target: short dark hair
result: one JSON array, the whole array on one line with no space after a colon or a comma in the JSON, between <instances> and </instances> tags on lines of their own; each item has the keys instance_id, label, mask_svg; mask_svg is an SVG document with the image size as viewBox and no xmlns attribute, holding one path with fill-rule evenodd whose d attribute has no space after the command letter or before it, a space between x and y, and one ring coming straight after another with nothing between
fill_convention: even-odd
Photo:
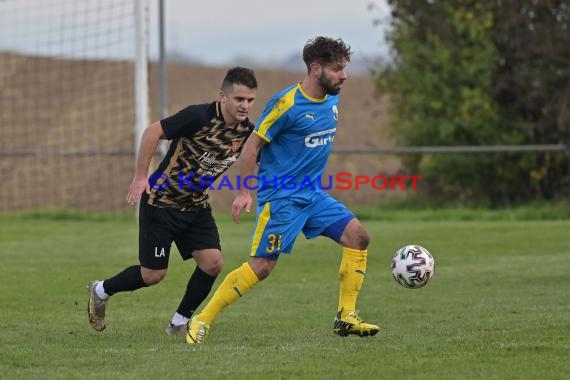
<instances>
[{"instance_id":1,"label":"short dark hair","mask_svg":"<svg viewBox=\"0 0 570 380\"><path fill-rule=\"evenodd\" d=\"M236 66L228 70L223 80L221 88L223 91L227 91L233 84L239 84L244 85L251 89L257 89L257 82L254 71L250 69L238 66Z\"/></svg>"},{"instance_id":2,"label":"short dark hair","mask_svg":"<svg viewBox=\"0 0 570 380\"><path fill-rule=\"evenodd\" d=\"M308 41L303 48L303 59L307 67L308 71L310 71L310 65L315 62L320 64L325 65L337 62L344 58L348 61L350 61L351 49L341 38L335 39L337 40L327 37L320 36Z\"/></svg>"}]
</instances>

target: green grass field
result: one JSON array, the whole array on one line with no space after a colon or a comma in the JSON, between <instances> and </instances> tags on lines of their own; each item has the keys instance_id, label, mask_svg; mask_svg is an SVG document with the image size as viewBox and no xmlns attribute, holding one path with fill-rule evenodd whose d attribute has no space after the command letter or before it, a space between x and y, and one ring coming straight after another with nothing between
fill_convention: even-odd
<instances>
[{"instance_id":1,"label":"green grass field","mask_svg":"<svg viewBox=\"0 0 570 380\"><path fill-rule=\"evenodd\" d=\"M171 256L169 276L157 286L115 296L108 304L108 329L100 334L90 328L86 318L87 284L92 279L104 279L137 262L137 227L134 220L54 220L0 216L1 299L0 377L7 379L187 379L191 378L250 379L568 379L570 363L570 221L364 221L374 240L370 248L367 276L358 306L365 319L383 324L386 330L372 338L341 338L332 334L332 321L337 305L340 251L335 244L323 238L308 241L300 236L292 255L283 257L271 277L221 314L204 346L187 346L180 337L165 336L164 329L181 296L195 263L182 261L175 250ZM396 249L411 242L426 246L436 258L436 276L426 288L411 291L400 286L391 278L390 261ZM251 218L235 227L226 216L219 216L226 265L219 280L247 258Z\"/></svg>"}]
</instances>

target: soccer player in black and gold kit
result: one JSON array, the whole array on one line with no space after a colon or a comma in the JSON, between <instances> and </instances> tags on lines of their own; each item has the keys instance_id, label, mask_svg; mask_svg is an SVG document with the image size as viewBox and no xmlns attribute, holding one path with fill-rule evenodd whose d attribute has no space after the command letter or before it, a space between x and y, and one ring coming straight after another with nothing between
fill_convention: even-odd
<instances>
[{"instance_id":1,"label":"soccer player in black and gold kit","mask_svg":"<svg viewBox=\"0 0 570 380\"><path fill-rule=\"evenodd\" d=\"M144 131L141 141L135 174L127 196L127 201L133 205L140 200L139 221L139 264L131 266L104 281L92 281L89 285L88 315L91 326L97 331L103 331L106 326L105 317L106 301L114 294L126 291L132 291L158 283L166 276L171 244L175 243L184 261L193 257L197 264L178 308L166 330L170 334L184 334L188 320L201 302L206 298L223 266L219 233L208 200L206 184L224 173L239 157L243 144L254 128L247 116L256 98L257 82L253 70L236 66L228 71L223 81L218 101L205 104L191 105L175 114L152 124ZM148 176L149 166L160 139L172 140L168 152L160 164L156 172Z\"/></svg>"}]
</instances>

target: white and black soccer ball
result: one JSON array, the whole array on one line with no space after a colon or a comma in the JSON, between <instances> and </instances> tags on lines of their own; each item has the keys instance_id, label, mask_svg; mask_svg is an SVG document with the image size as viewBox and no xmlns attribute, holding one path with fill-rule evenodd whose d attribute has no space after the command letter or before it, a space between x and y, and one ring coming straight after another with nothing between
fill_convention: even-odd
<instances>
[{"instance_id":1,"label":"white and black soccer ball","mask_svg":"<svg viewBox=\"0 0 570 380\"><path fill-rule=\"evenodd\" d=\"M435 262L433 257L428 250L421 246L417 245L408 245L398 250L394 256L392 261L391 268L394 279L403 286L409 288L420 288L426 285L434 275L435 271Z\"/></svg>"}]
</instances>

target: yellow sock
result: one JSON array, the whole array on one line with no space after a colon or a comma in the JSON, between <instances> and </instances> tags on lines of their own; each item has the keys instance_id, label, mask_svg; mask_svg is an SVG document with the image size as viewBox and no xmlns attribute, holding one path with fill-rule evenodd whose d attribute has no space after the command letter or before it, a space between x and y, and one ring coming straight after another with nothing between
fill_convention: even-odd
<instances>
[{"instance_id":1,"label":"yellow sock","mask_svg":"<svg viewBox=\"0 0 570 380\"><path fill-rule=\"evenodd\" d=\"M260 282L259 280L248 263L244 263L244 264L227 275L222 283L217 289L211 299L200 314L196 318L199 320L211 325L218 314L227 306L231 304L244 295L255 285Z\"/></svg>"},{"instance_id":2,"label":"yellow sock","mask_svg":"<svg viewBox=\"0 0 570 380\"><path fill-rule=\"evenodd\" d=\"M340 312L342 309L342 317L351 312L356 310L356 301L363 283L366 270L367 258L367 250L360 250L343 247L343 257L341 262L339 271L340 291L338 309Z\"/></svg>"}]
</instances>

